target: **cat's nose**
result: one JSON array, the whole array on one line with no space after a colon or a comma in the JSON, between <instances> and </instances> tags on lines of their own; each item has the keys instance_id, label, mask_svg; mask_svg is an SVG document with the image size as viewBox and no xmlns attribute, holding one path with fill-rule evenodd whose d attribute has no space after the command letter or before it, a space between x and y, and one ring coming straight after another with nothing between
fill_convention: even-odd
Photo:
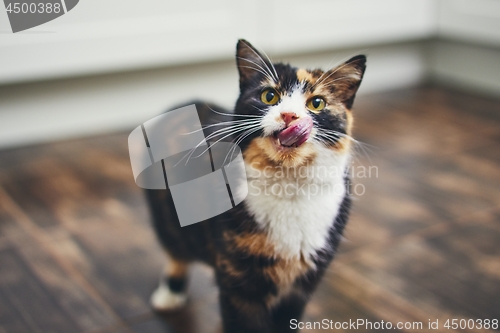
<instances>
[{"instance_id":1,"label":"cat's nose","mask_svg":"<svg viewBox=\"0 0 500 333\"><path fill-rule=\"evenodd\" d=\"M286 126L288 127L289 124L293 121L299 118L296 113L292 112L281 112L281 117L284 121Z\"/></svg>"}]
</instances>

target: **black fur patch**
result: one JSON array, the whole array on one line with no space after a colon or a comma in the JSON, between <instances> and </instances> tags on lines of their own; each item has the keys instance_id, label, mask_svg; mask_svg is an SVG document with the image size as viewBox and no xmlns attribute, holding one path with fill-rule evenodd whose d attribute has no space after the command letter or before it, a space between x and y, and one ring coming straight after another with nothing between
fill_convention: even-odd
<instances>
[{"instance_id":1,"label":"black fur patch","mask_svg":"<svg viewBox=\"0 0 500 333\"><path fill-rule=\"evenodd\" d=\"M175 293L184 293L186 290L187 283L186 278L182 278L166 277L166 282L170 290Z\"/></svg>"}]
</instances>

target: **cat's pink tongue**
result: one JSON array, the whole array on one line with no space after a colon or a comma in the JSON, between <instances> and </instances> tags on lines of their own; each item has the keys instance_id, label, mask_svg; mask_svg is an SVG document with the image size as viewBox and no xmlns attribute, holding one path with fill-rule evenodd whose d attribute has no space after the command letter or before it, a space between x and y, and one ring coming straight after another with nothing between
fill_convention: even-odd
<instances>
[{"instance_id":1,"label":"cat's pink tongue","mask_svg":"<svg viewBox=\"0 0 500 333\"><path fill-rule=\"evenodd\" d=\"M305 117L297 120L289 124L289 126L280 132L279 132L277 136L282 146L286 146L289 147L293 146L297 147L304 143L308 139L310 134L313 127L312 117Z\"/></svg>"}]
</instances>

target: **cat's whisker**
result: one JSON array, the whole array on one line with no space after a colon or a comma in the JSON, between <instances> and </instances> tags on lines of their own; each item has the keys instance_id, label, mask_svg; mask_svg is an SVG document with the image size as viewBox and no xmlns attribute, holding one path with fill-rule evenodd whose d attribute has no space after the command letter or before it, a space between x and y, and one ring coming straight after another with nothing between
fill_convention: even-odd
<instances>
[{"instance_id":1,"label":"cat's whisker","mask_svg":"<svg viewBox=\"0 0 500 333\"><path fill-rule=\"evenodd\" d=\"M247 130L245 131L253 130L253 132L257 131L261 128L257 127L256 128L252 128L248 129L248 128L243 129L239 129L239 130L233 133L231 133L223 137L212 143L210 141L210 144L207 149L205 149L202 153L197 156L193 157L196 158L197 158L201 156L208 151L208 149L212 148L213 147L220 142L226 138L239 132L243 131ZM224 160L223 164L226 163L227 155L226 153L226 158L224 158ZM233 147L230 148L230 149L231 150Z\"/></svg>"},{"instance_id":2,"label":"cat's whisker","mask_svg":"<svg viewBox=\"0 0 500 333\"><path fill-rule=\"evenodd\" d=\"M317 138L319 138L324 142L331 144L332 144L338 141L339 137L335 137L327 136L323 134L317 134Z\"/></svg>"},{"instance_id":3,"label":"cat's whisker","mask_svg":"<svg viewBox=\"0 0 500 333\"><path fill-rule=\"evenodd\" d=\"M337 141L336 138L327 137L323 136L319 136L315 138L317 141L327 146L332 144L332 143ZM355 160L361 164L362 164L362 162L359 158L357 153L352 154L352 155ZM369 156L365 151L365 155L371 164L371 160ZM354 152L356 152L356 147L355 145Z\"/></svg>"},{"instance_id":4,"label":"cat's whisker","mask_svg":"<svg viewBox=\"0 0 500 333\"><path fill-rule=\"evenodd\" d=\"M252 66L245 66L241 65L238 67L243 68L247 68L252 69L263 74L266 78L272 82L275 82L274 78L269 74L266 70L259 66L256 68Z\"/></svg>"},{"instance_id":5,"label":"cat's whisker","mask_svg":"<svg viewBox=\"0 0 500 333\"><path fill-rule=\"evenodd\" d=\"M271 73L269 68L267 68L267 70L257 63L248 59L240 57L235 57L237 58L250 63L256 66L264 72L270 75L266 75L270 80L276 83L277 81L277 76L275 77L272 72ZM244 67L242 66L241 66L239 67Z\"/></svg>"},{"instance_id":6,"label":"cat's whisker","mask_svg":"<svg viewBox=\"0 0 500 333\"><path fill-rule=\"evenodd\" d=\"M226 134L226 133L234 130L240 128L240 125L243 129L241 130L244 130L245 126L249 126L246 124L238 124L229 127L220 129L216 131L215 131L209 135L203 140L202 140L194 147L181 158L174 166L175 167L187 157L187 159L186 164L187 164L192 155L201 145L205 144L208 140L217 136Z\"/></svg>"},{"instance_id":7,"label":"cat's whisker","mask_svg":"<svg viewBox=\"0 0 500 333\"><path fill-rule=\"evenodd\" d=\"M211 111L217 114L225 116L236 117L244 117L251 118L262 117L258 115L245 115L230 113L226 113L218 111L213 109L208 105L206 105Z\"/></svg>"},{"instance_id":8,"label":"cat's whisker","mask_svg":"<svg viewBox=\"0 0 500 333\"><path fill-rule=\"evenodd\" d=\"M348 138L349 139L355 143L361 145L369 146L374 147L374 146L368 144L355 139L347 134L332 130L321 129L320 127L319 132L326 134L331 134L339 136Z\"/></svg>"},{"instance_id":9,"label":"cat's whisker","mask_svg":"<svg viewBox=\"0 0 500 333\"><path fill-rule=\"evenodd\" d=\"M275 67L272 60L270 58L265 51L261 49L260 51L262 52L267 59L269 63L270 64L272 69L273 69L276 79L278 78L278 75Z\"/></svg>"},{"instance_id":10,"label":"cat's whisker","mask_svg":"<svg viewBox=\"0 0 500 333\"><path fill-rule=\"evenodd\" d=\"M266 62L259 53L254 50L254 49L250 47L249 49L260 59L261 59L261 60L268 69L270 72L270 69ZM278 78L277 73L274 81L275 82L277 83L279 81Z\"/></svg>"},{"instance_id":11,"label":"cat's whisker","mask_svg":"<svg viewBox=\"0 0 500 333\"><path fill-rule=\"evenodd\" d=\"M331 61L330 59L330 61L326 67L323 68L332 68L332 64L336 57L335 55ZM327 73L327 71L323 71L323 72L320 76L317 81L321 80L323 76Z\"/></svg>"},{"instance_id":12,"label":"cat's whisker","mask_svg":"<svg viewBox=\"0 0 500 333\"><path fill-rule=\"evenodd\" d=\"M328 139L336 142L340 139L344 138L348 139L354 143L357 144L356 140L353 139L349 136L342 133L318 133L318 135L326 139Z\"/></svg>"},{"instance_id":13,"label":"cat's whisker","mask_svg":"<svg viewBox=\"0 0 500 333\"><path fill-rule=\"evenodd\" d=\"M369 163L372 164L374 164L373 163L370 157L369 152L372 152L368 150L371 148L367 146L371 146L367 144L359 144L355 146L354 151L357 152L356 150L359 146L359 149L361 149L366 158L367 158ZM360 163L362 162L360 161L359 161ZM371 147L373 147L372 145Z\"/></svg>"},{"instance_id":14,"label":"cat's whisker","mask_svg":"<svg viewBox=\"0 0 500 333\"><path fill-rule=\"evenodd\" d=\"M237 146L240 141L239 141L244 135L250 131L251 130L248 130L238 135L237 138L232 140L232 142L234 142L230 149L228 151L224 159L223 164L224 166L229 154L230 153L231 153L231 156L230 161L232 161L232 157L234 152L235 151ZM255 129L254 128L253 132L257 131L258 129L259 128ZM232 150L233 152L232 154L231 152ZM228 166L230 163L229 161L229 163Z\"/></svg>"},{"instance_id":15,"label":"cat's whisker","mask_svg":"<svg viewBox=\"0 0 500 333\"><path fill-rule=\"evenodd\" d=\"M323 134L317 134L317 136L325 139L328 139L335 142L342 137L336 136L331 136Z\"/></svg>"},{"instance_id":16,"label":"cat's whisker","mask_svg":"<svg viewBox=\"0 0 500 333\"><path fill-rule=\"evenodd\" d=\"M247 68L252 69L258 72L259 72L268 78L270 81L275 82L276 82L268 73L260 69L250 66L241 66L241 65L238 67L243 68Z\"/></svg>"},{"instance_id":17,"label":"cat's whisker","mask_svg":"<svg viewBox=\"0 0 500 333\"><path fill-rule=\"evenodd\" d=\"M317 80L313 85L313 87L315 87L319 84L323 82L329 78L331 76L336 73L341 69L345 67L350 64L351 64L351 62L347 62L340 66L339 66L327 76L325 77L321 80Z\"/></svg>"},{"instance_id":18,"label":"cat's whisker","mask_svg":"<svg viewBox=\"0 0 500 333\"><path fill-rule=\"evenodd\" d=\"M333 80L330 81L323 86L326 87L331 87L335 82L340 81L347 79L352 79L352 77L348 76L342 76L344 77L337 78Z\"/></svg>"},{"instance_id":19,"label":"cat's whisker","mask_svg":"<svg viewBox=\"0 0 500 333\"><path fill-rule=\"evenodd\" d=\"M251 106L257 110L263 113L266 113L268 110L261 109L258 107L254 105L249 105ZM263 116L259 116L263 118L264 115L261 115Z\"/></svg>"},{"instance_id":20,"label":"cat's whisker","mask_svg":"<svg viewBox=\"0 0 500 333\"><path fill-rule=\"evenodd\" d=\"M342 66L337 67L331 74L333 74L339 70L340 69L349 64L349 63L345 62ZM341 63L346 61L350 59L353 55L354 54L352 54L347 57L345 57L338 62ZM325 71L320 77L314 84L313 86L315 86L320 83L321 76L322 77L329 71ZM329 63L333 62L333 58L332 61ZM330 76L329 74L328 78Z\"/></svg>"},{"instance_id":21,"label":"cat's whisker","mask_svg":"<svg viewBox=\"0 0 500 333\"><path fill-rule=\"evenodd\" d=\"M327 146L331 145L332 144L337 141L340 137L341 136L336 137L328 136L323 133L319 134L315 138L317 141ZM358 157L357 154L354 154L352 155L355 160L361 163L361 161ZM365 151L365 155L366 155L369 160L370 158L366 153ZM356 152L355 148L356 150L357 145L355 145L354 152Z\"/></svg>"},{"instance_id":22,"label":"cat's whisker","mask_svg":"<svg viewBox=\"0 0 500 333\"><path fill-rule=\"evenodd\" d=\"M202 144L206 142L204 140L199 142L195 147L190 150L175 164L174 163L174 168L176 167L187 157L186 165L189 160L190 156L194 153L194 151L202 145Z\"/></svg>"},{"instance_id":23,"label":"cat's whisker","mask_svg":"<svg viewBox=\"0 0 500 333\"><path fill-rule=\"evenodd\" d=\"M234 129L243 128L247 126L255 126L260 124L260 121L256 122L250 123L244 123L231 126L220 129L212 133L205 138L207 140L209 140L215 137L226 133L227 132L234 130Z\"/></svg>"},{"instance_id":24,"label":"cat's whisker","mask_svg":"<svg viewBox=\"0 0 500 333\"><path fill-rule=\"evenodd\" d=\"M360 141L355 139L350 136L346 134L335 131L330 130L326 130L320 129L322 130L318 131L318 135L329 138L331 140L336 141L339 137L347 138L356 145L354 145L354 151L355 153L359 146L359 148L368 160L370 164L371 163L372 163L369 153L368 149L375 148L377 148L376 147ZM356 157L356 153L354 156Z\"/></svg>"},{"instance_id":25,"label":"cat's whisker","mask_svg":"<svg viewBox=\"0 0 500 333\"><path fill-rule=\"evenodd\" d=\"M180 135L187 135L195 133L215 126L231 125L242 124L246 124L257 123L261 121L260 119L251 120L247 120L245 119L243 120L239 120L224 122L217 123L204 126L200 129L195 130L191 132L183 133Z\"/></svg>"},{"instance_id":26,"label":"cat's whisker","mask_svg":"<svg viewBox=\"0 0 500 333\"><path fill-rule=\"evenodd\" d=\"M225 162L228 156L232 149L232 151L230 159L230 161L232 161L234 152L235 152L238 145L246 138L260 129L259 127L258 127L254 129L250 129L243 133L239 135L239 138L233 145L226 155L223 164L225 164Z\"/></svg>"},{"instance_id":27,"label":"cat's whisker","mask_svg":"<svg viewBox=\"0 0 500 333\"><path fill-rule=\"evenodd\" d=\"M209 146L203 152L193 158L198 158L201 156L211 148L224 139L241 131L244 131L250 129L248 128L241 128L243 129L238 129L234 132L232 132L219 139L213 143L209 142ZM255 126L253 127L249 127L252 128L257 127ZM188 160L189 162L189 157ZM187 160L186 163L187 165ZM224 161L225 163L225 160Z\"/></svg>"}]
</instances>

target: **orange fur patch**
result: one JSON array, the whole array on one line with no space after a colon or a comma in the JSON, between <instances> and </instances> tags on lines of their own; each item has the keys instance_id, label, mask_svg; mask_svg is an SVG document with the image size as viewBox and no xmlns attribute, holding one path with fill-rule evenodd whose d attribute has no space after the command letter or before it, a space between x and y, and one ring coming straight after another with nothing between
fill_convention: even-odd
<instances>
[{"instance_id":1,"label":"orange fur patch","mask_svg":"<svg viewBox=\"0 0 500 333\"><path fill-rule=\"evenodd\" d=\"M268 240L267 236L262 233L248 233L244 234L233 234L231 238L234 244L237 248L246 252L252 255L258 256L273 257L274 255L274 247Z\"/></svg>"},{"instance_id":2,"label":"orange fur patch","mask_svg":"<svg viewBox=\"0 0 500 333\"><path fill-rule=\"evenodd\" d=\"M347 135L352 136L352 129L354 120L353 117L351 110L346 110L346 131Z\"/></svg>"},{"instance_id":3,"label":"orange fur patch","mask_svg":"<svg viewBox=\"0 0 500 333\"><path fill-rule=\"evenodd\" d=\"M236 278L240 278L244 277L245 272L240 271L236 269L229 259L222 256L223 255L218 255L216 261L216 265L218 269L228 275Z\"/></svg>"},{"instance_id":4,"label":"orange fur patch","mask_svg":"<svg viewBox=\"0 0 500 333\"><path fill-rule=\"evenodd\" d=\"M303 257L299 258L301 259L291 260L278 259L276 263L273 265L265 268L264 271L275 283L276 285L284 287L291 286L298 277L305 275L307 271L312 267L307 264Z\"/></svg>"},{"instance_id":5,"label":"orange fur patch","mask_svg":"<svg viewBox=\"0 0 500 333\"><path fill-rule=\"evenodd\" d=\"M273 142L274 138L270 137L260 137L252 140L249 146L244 153L244 159L246 163L258 169L262 170L269 166L273 168L277 166L290 167L299 167L310 162L315 158L316 154L314 147L309 143L305 143L299 147L291 149L278 150Z\"/></svg>"},{"instance_id":6,"label":"orange fur patch","mask_svg":"<svg viewBox=\"0 0 500 333\"><path fill-rule=\"evenodd\" d=\"M339 153L344 154L348 152L350 150L351 146L351 139L346 137L342 137L344 138L340 138L333 146L333 149Z\"/></svg>"},{"instance_id":7,"label":"orange fur patch","mask_svg":"<svg viewBox=\"0 0 500 333\"><path fill-rule=\"evenodd\" d=\"M269 240L266 234L262 233L250 233L238 234L234 232L225 232L224 239L231 242L238 250L246 252L250 255L271 258L275 258L275 263L269 266L263 268L263 272L278 288L279 293L268 298L266 302L268 307L272 307L282 296L290 293L293 289L293 285L296 280L306 274L313 267L304 260L303 256L299 259L284 259L276 256L274 246ZM218 267L228 274L235 277L242 277L244 273L236 270L228 260L218 256Z\"/></svg>"},{"instance_id":8,"label":"orange fur patch","mask_svg":"<svg viewBox=\"0 0 500 333\"><path fill-rule=\"evenodd\" d=\"M301 82L306 81L312 84L313 84L317 81L316 80L313 76L308 70L302 69L298 69L296 74L297 76L298 81Z\"/></svg>"},{"instance_id":9,"label":"orange fur patch","mask_svg":"<svg viewBox=\"0 0 500 333\"><path fill-rule=\"evenodd\" d=\"M336 143L333 147L337 152L341 153L345 153L349 152L352 146L352 139L348 137L341 137ZM353 135L352 134L353 118L352 112L350 110L346 110L346 134L349 136Z\"/></svg>"},{"instance_id":10,"label":"orange fur patch","mask_svg":"<svg viewBox=\"0 0 500 333\"><path fill-rule=\"evenodd\" d=\"M171 258L170 262L169 263L166 268L166 272L167 276L175 278L183 278L186 276L188 268L188 264L184 262L175 260Z\"/></svg>"},{"instance_id":11,"label":"orange fur patch","mask_svg":"<svg viewBox=\"0 0 500 333\"><path fill-rule=\"evenodd\" d=\"M265 268L264 273L275 283L278 288L278 295L271 295L266 301L267 308L271 308L277 304L282 297L293 292L294 291L293 286L294 282L299 278L305 275L312 267L306 263L303 257L299 259L293 260L286 260L278 259L276 264Z\"/></svg>"}]
</instances>

